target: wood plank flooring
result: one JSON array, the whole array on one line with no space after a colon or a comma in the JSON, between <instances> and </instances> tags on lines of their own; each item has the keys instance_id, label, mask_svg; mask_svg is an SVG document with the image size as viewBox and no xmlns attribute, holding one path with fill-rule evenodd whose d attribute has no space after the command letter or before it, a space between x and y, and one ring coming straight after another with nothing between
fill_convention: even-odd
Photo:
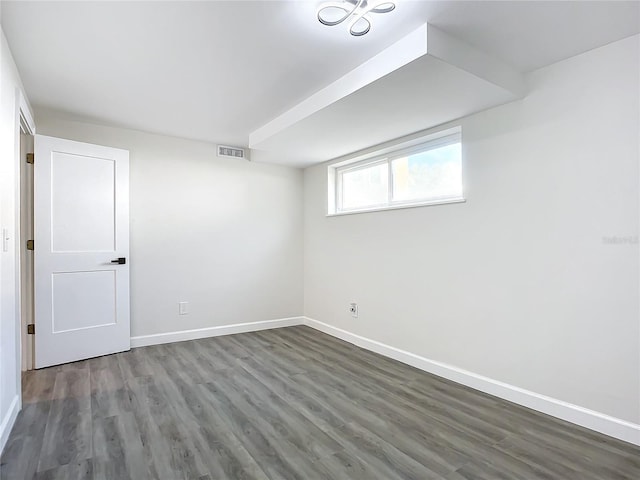
<instances>
[{"instance_id":1,"label":"wood plank flooring","mask_svg":"<svg viewBox=\"0 0 640 480\"><path fill-rule=\"evenodd\" d=\"M373 480L556 479L569 480L640 479L640 449L636 447L455 384L333 338L306 327L287 328L134 349L128 352L27 373L24 383L24 407L11 434L1 460L0 475L1 480L61 479L130 480L353 479Z\"/></svg>"}]
</instances>

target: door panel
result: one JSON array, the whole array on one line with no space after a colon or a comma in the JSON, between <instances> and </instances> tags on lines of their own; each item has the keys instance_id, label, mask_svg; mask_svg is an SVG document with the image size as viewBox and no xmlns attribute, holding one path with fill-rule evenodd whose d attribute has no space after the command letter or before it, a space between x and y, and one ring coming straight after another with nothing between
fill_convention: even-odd
<instances>
[{"instance_id":1,"label":"door panel","mask_svg":"<svg viewBox=\"0 0 640 480\"><path fill-rule=\"evenodd\" d=\"M123 150L37 135L35 141L34 184L35 236L35 359L36 369L130 349L129 286L128 164L129 154ZM126 264L111 263L120 256L128 259Z\"/></svg>"},{"instance_id":2,"label":"door panel","mask_svg":"<svg viewBox=\"0 0 640 480\"><path fill-rule=\"evenodd\" d=\"M52 252L79 252L98 251L113 252L115 248L115 161L108 159L87 157L52 151L51 178L51 189L52 217L51 221L52 239Z\"/></svg>"},{"instance_id":3,"label":"door panel","mask_svg":"<svg viewBox=\"0 0 640 480\"><path fill-rule=\"evenodd\" d=\"M103 326L113 325L117 323L117 317L114 301L116 293L116 278L114 271L95 271L91 272L74 272L52 273L52 300L53 310L52 314L53 334Z\"/></svg>"}]
</instances>

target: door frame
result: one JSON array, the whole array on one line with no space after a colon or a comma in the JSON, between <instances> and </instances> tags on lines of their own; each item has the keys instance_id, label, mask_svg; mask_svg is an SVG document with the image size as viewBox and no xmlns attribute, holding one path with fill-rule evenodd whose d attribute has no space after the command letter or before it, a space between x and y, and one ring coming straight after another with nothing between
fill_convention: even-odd
<instances>
[{"instance_id":1,"label":"door frame","mask_svg":"<svg viewBox=\"0 0 640 480\"><path fill-rule=\"evenodd\" d=\"M27 359L26 366L22 360L27 358L23 355L23 348L27 348L25 354L33 353L33 347L29 348L29 341L33 346L33 337L26 334L26 325L31 320L27 317L28 309L23 309L23 302L27 302L29 298L33 298L33 276L25 275L25 268L24 263L27 255L33 253L26 250L26 239L23 230L23 210L27 207L23 200L24 176L26 161L26 153L32 153L22 150L21 135L35 136L36 126L27 100L21 89L16 88L16 145L17 159L15 167L15 176L16 192L15 203L16 207L14 228L15 234L15 260L16 268L15 272L16 310L16 339L17 389L19 396L20 404L22 404L22 371L27 370L29 363ZM33 361L31 361L31 368L33 368Z\"/></svg>"},{"instance_id":2,"label":"door frame","mask_svg":"<svg viewBox=\"0 0 640 480\"><path fill-rule=\"evenodd\" d=\"M19 233L20 242L18 246L20 253L20 264L21 288L19 297L21 312L20 330L21 334L21 368L22 372L34 369L34 340L33 335L27 335L27 325L34 322L34 253L26 248L26 241L33 238L34 213L33 206L33 165L27 164L27 154L34 152L34 136L28 133L29 129L21 126L20 133L20 226Z\"/></svg>"}]
</instances>

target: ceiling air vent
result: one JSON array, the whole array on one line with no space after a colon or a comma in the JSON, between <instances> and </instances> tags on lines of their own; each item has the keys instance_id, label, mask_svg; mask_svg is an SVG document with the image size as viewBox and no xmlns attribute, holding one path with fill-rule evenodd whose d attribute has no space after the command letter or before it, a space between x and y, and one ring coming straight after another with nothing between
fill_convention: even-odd
<instances>
[{"instance_id":1,"label":"ceiling air vent","mask_svg":"<svg viewBox=\"0 0 640 480\"><path fill-rule=\"evenodd\" d=\"M242 159L246 159L245 151L243 148L230 146L218 145L218 157L224 157Z\"/></svg>"}]
</instances>

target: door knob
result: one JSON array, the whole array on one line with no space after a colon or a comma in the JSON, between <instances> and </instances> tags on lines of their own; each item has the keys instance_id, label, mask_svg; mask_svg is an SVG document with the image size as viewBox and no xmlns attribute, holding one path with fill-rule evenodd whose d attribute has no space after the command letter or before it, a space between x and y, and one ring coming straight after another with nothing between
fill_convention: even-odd
<instances>
[{"instance_id":1,"label":"door knob","mask_svg":"<svg viewBox=\"0 0 640 480\"><path fill-rule=\"evenodd\" d=\"M126 258L124 257L120 257L111 261L112 264L126 264Z\"/></svg>"}]
</instances>

